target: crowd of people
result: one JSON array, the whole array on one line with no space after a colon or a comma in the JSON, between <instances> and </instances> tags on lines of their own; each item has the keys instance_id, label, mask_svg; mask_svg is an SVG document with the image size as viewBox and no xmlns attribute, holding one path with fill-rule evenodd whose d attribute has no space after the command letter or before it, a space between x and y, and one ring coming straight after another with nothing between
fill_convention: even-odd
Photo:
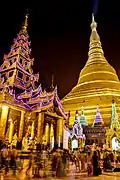
<instances>
[{"instance_id":1,"label":"crowd of people","mask_svg":"<svg viewBox=\"0 0 120 180\"><path fill-rule=\"evenodd\" d=\"M96 176L100 175L104 171L113 171L113 170L118 163L117 155L115 151L109 151L105 149L95 146L88 151L81 149L74 149L74 151L61 149L55 149L51 150L46 147L43 148L38 150L39 151L30 150L28 155L26 159L24 156L21 156L20 151L16 150L15 146L11 147L4 145L0 151L0 172L6 174L10 172L14 175L19 174L25 172L26 176L30 176L35 177L45 177L51 174L51 176L56 177L61 177L65 176L69 173L75 168L76 173L80 172L80 173L84 172L88 173L89 176ZM27 162L26 164L25 166L25 162Z\"/></svg>"}]
</instances>

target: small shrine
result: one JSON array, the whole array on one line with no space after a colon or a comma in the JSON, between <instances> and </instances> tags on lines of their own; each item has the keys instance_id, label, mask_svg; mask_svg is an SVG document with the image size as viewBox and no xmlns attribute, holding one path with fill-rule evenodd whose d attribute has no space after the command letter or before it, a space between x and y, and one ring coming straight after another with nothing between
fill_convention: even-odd
<instances>
[{"instance_id":1,"label":"small shrine","mask_svg":"<svg viewBox=\"0 0 120 180\"><path fill-rule=\"evenodd\" d=\"M106 133L106 144L107 148L110 148L117 151L118 149L120 152L120 124L118 118L117 110L116 108L116 104L113 99L112 104L112 110L111 119L111 123L109 128L107 128Z\"/></svg>"},{"instance_id":2,"label":"small shrine","mask_svg":"<svg viewBox=\"0 0 120 180\"><path fill-rule=\"evenodd\" d=\"M74 124L72 128L69 132L70 133L69 138L69 148L73 150L77 148L84 148L85 144L85 140L86 138L84 133L83 135L83 130L82 126L80 122L80 118L77 110L75 116L75 120Z\"/></svg>"},{"instance_id":3,"label":"small shrine","mask_svg":"<svg viewBox=\"0 0 120 180\"><path fill-rule=\"evenodd\" d=\"M101 115L99 108L99 106L97 105L95 118L92 126L90 126L92 127L88 126L84 128L84 132L86 136L86 144L91 145L95 143L96 144L101 146L106 143L104 142L106 141L105 138L106 129L104 125L104 122Z\"/></svg>"}]
</instances>

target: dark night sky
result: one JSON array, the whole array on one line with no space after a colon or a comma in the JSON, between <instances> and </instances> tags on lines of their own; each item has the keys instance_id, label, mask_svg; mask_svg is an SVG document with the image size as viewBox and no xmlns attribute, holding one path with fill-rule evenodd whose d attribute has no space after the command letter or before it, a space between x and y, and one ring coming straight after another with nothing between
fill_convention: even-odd
<instances>
[{"instance_id":1,"label":"dark night sky","mask_svg":"<svg viewBox=\"0 0 120 180\"><path fill-rule=\"evenodd\" d=\"M49 87L51 83L51 77L53 73L55 78L55 82L58 86L59 94L61 98L68 93L77 82L80 70L84 67L85 63L87 60L88 49L89 45L90 27L93 2L92 0L81 0L77 1L68 2L63 1L53 3L52 1L45 1L37 3L37 1L33 4L27 4L17 1L13 4L11 0L9 4L0 5L0 62L2 63L3 54L8 52L11 44L16 35L21 28L25 13L27 8L29 8L30 17L29 18L29 25L28 32L29 30L30 39L32 42L32 55L35 59L34 67L33 68L35 73L40 72L40 81L44 87ZM109 63L115 67L119 74L120 70L120 16L119 1L99 0L99 4L98 10L96 14L96 20L98 24L98 32L101 38L105 55Z\"/></svg>"}]
</instances>

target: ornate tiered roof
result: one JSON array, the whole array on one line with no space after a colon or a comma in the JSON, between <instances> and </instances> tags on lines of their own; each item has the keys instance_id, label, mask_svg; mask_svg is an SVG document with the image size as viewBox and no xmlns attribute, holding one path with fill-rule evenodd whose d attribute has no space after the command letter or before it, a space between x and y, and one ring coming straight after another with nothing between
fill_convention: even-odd
<instances>
[{"instance_id":1,"label":"ornate tiered roof","mask_svg":"<svg viewBox=\"0 0 120 180\"><path fill-rule=\"evenodd\" d=\"M0 101L21 108L29 110L42 110L54 107L56 112L60 115L61 115L66 119L68 114L64 110L62 106L62 104L58 96L57 89L57 87L53 88L51 92L46 92L46 91L42 89L41 84L39 84L39 73L35 74L34 75L33 70L32 68L34 60L31 56L31 47L30 49L31 42L29 41L29 37L27 29L28 25L28 15L25 16L25 21L20 31L17 36L14 40L9 53L5 56L4 54L3 63L0 68Z\"/></svg>"},{"instance_id":2,"label":"ornate tiered roof","mask_svg":"<svg viewBox=\"0 0 120 180\"><path fill-rule=\"evenodd\" d=\"M17 89L25 90L25 89L30 87L30 85L33 89L37 88L35 86L36 81L37 83L39 79L39 74L33 74L32 66L34 61L34 59L31 59L30 55L31 55L30 43L29 38L27 31L27 26L28 24L27 19L28 21L28 16L27 14L25 18L25 22L23 25L21 30L18 34L16 39L14 39L14 40L9 53L6 55L4 55L3 64L2 64L0 72L3 83L0 84L4 87L8 86L14 89L14 87L19 88Z\"/></svg>"}]
</instances>

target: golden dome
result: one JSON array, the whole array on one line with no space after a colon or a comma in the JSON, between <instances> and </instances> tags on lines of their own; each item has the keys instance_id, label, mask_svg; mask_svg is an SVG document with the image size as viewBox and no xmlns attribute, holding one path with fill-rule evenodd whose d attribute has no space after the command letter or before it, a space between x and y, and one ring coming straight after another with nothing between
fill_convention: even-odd
<instances>
[{"instance_id":1,"label":"golden dome","mask_svg":"<svg viewBox=\"0 0 120 180\"><path fill-rule=\"evenodd\" d=\"M116 97L120 97L120 82L117 75L115 70L114 69L107 61L104 56L104 53L101 45L100 38L97 32L96 27L97 29L97 24L94 19L94 17L92 14L91 33L89 46L88 59L84 67L81 71L79 77L77 85L72 89L70 93L65 96L63 100L63 105L66 110L72 110L72 111L78 108L80 109L82 105L88 109L90 110L92 107L91 113L92 111L93 113L93 109L95 110L97 104L99 104L99 106L110 107L110 102L113 98L116 99ZM92 121L88 116L88 122L92 123L93 119ZM103 98L103 97L107 97L107 100ZM102 101L100 98L98 97L102 97ZM90 116L90 111L89 112L89 116ZM104 113L105 115L105 110ZM109 116L110 118L110 113Z\"/></svg>"}]
</instances>

